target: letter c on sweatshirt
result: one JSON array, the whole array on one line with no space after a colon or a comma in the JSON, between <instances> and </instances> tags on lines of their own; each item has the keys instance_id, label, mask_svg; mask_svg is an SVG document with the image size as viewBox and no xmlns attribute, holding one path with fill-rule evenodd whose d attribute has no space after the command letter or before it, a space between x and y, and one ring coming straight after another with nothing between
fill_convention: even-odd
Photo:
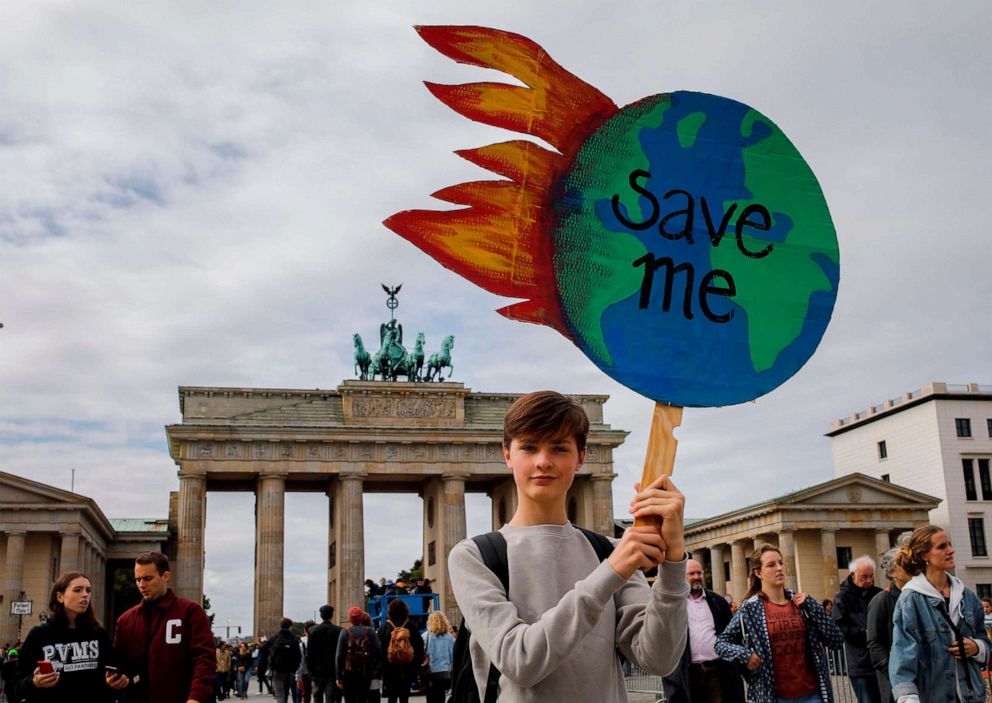
<instances>
[{"instance_id":1,"label":"letter c on sweatshirt","mask_svg":"<svg viewBox=\"0 0 992 703\"><path fill-rule=\"evenodd\" d=\"M179 644L182 640L181 632L178 632L178 628L182 626L182 621L179 619L172 619L167 621L166 626L166 643L171 644Z\"/></svg>"}]
</instances>

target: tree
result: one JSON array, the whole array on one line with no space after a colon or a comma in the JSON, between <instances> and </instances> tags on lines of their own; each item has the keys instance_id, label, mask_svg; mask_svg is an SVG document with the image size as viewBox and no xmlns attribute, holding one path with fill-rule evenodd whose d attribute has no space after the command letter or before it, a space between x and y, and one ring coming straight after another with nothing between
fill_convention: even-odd
<instances>
[{"instance_id":1,"label":"tree","mask_svg":"<svg viewBox=\"0 0 992 703\"><path fill-rule=\"evenodd\" d=\"M423 564L422 559L417 559L410 570L401 570L397 575L397 581L402 581L408 584L423 577Z\"/></svg>"},{"instance_id":2,"label":"tree","mask_svg":"<svg viewBox=\"0 0 992 703\"><path fill-rule=\"evenodd\" d=\"M209 612L211 608L211 604L208 596L204 594L202 604L203 609L207 612L208 616L209 623L212 629L214 622L215 614Z\"/></svg>"}]
</instances>

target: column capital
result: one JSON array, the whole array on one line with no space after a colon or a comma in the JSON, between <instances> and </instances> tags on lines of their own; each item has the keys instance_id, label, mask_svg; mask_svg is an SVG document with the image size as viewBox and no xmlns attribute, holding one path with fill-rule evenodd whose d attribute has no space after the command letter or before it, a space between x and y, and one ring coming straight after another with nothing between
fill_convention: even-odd
<instances>
[{"instance_id":1,"label":"column capital","mask_svg":"<svg viewBox=\"0 0 992 703\"><path fill-rule=\"evenodd\" d=\"M78 525L71 526L60 529L59 534L63 537L81 537L82 533L81 527Z\"/></svg>"},{"instance_id":2,"label":"column capital","mask_svg":"<svg viewBox=\"0 0 992 703\"><path fill-rule=\"evenodd\" d=\"M337 476L340 481L364 481L368 476L368 472L350 472L346 473L342 473Z\"/></svg>"},{"instance_id":3,"label":"column capital","mask_svg":"<svg viewBox=\"0 0 992 703\"><path fill-rule=\"evenodd\" d=\"M834 533L838 532L839 528L830 526L821 526L820 531L824 533Z\"/></svg>"},{"instance_id":4,"label":"column capital","mask_svg":"<svg viewBox=\"0 0 992 703\"><path fill-rule=\"evenodd\" d=\"M612 472L607 473L593 473L589 475L589 479L593 481L612 481L619 475Z\"/></svg>"},{"instance_id":5,"label":"column capital","mask_svg":"<svg viewBox=\"0 0 992 703\"><path fill-rule=\"evenodd\" d=\"M195 479L206 480L207 476L205 470L190 470L180 469L177 473L180 480L193 480Z\"/></svg>"},{"instance_id":6,"label":"column capital","mask_svg":"<svg viewBox=\"0 0 992 703\"><path fill-rule=\"evenodd\" d=\"M794 535L797 530L794 526L786 526L777 531L779 535L785 534Z\"/></svg>"},{"instance_id":7,"label":"column capital","mask_svg":"<svg viewBox=\"0 0 992 703\"><path fill-rule=\"evenodd\" d=\"M9 537L26 537L27 531L26 529L14 529L12 530L6 530L4 533Z\"/></svg>"},{"instance_id":8,"label":"column capital","mask_svg":"<svg viewBox=\"0 0 992 703\"><path fill-rule=\"evenodd\" d=\"M258 477L258 481L267 480L271 480L276 479L284 481L287 477L287 473L278 471L265 471L263 472L259 472Z\"/></svg>"},{"instance_id":9,"label":"column capital","mask_svg":"<svg viewBox=\"0 0 992 703\"><path fill-rule=\"evenodd\" d=\"M471 472L448 472L441 475L441 479L443 482L456 481L465 481L471 476Z\"/></svg>"}]
</instances>

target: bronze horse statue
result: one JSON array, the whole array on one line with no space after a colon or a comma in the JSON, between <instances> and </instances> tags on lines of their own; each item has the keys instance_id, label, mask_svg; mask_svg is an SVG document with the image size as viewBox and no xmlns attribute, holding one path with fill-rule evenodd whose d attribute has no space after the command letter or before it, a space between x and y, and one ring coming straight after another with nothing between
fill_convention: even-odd
<instances>
[{"instance_id":1,"label":"bronze horse statue","mask_svg":"<svg viewBox=\"0 0 992 703\"><path fill-rule=\"evenodd\" d=\"M431 355L428 360L425 380L429 382L433 380L436 371L438 381L443 381L442 371L444 367L449 367L449 380L453 372L450 353L454 343L454 335L448 335L443 341L440 351Z\"/></svg>"},{"instance_id":2,"label":"bronze horse statue","mask_svg":"<svg viewBox=\"0 0 992 703\"><path fill-rule=\"evenodd\" d=\"M361 336L357 333L354 333L353 337L355 348L354 360L355 364L355 372L360 381L370 380L370 376L369 372L372 360L371 355L365 350Z\"/></svg>"}]
</instances>

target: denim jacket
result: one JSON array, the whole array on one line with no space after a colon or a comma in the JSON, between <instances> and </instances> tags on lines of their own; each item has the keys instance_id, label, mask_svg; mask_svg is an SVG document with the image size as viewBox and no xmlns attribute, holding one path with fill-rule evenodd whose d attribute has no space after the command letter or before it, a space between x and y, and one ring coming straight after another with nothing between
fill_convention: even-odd
<instances>
[{"instance_id":1,"label":"denim jacket","mask_svg":"<svg viewBox=\"0 0 992 703\"><path fill-rule=\"evenodd\" d=\"M747 599L739 608L723 632L718 635L715 651L722 659L741 665L748 680L747 700L753 703L775 703L779 700L776 691L771 648L763 603L759 596L755 595ZM808 597L798 609L806 624L807 638L807 652L814 658L818 687L817 692L823 703L832 703L833 699L828 663L825 647L840 648L843 644L843 635L822 606L814 598ZM752 672L746 671L746 665L753 651L761 660L760 668ZM795 593L786 588L785 595L790 600L794 599Z\"/></svg>"},{"instance_id":2,"label":"denim jacket","mask_svg":"<svg viewBox=\"0 0 992 703\"><path fill-rule=\"evenodd\" d=\"M990 650L990 643L983 624L984 614L980 599L957 578L951 576L951 600L949 616L964 636L975 640L979 648L978 654L962 663L955 659L946 650L955 642L955 635L940 610L944 608L943 596L921 574L915 577L906 585L897 601L893 617L893 635L889 663L889 672L893 697L901 703L921 701L928 703L984 703L985 690L981 672Z\"/></svg>"}]
</instances>

